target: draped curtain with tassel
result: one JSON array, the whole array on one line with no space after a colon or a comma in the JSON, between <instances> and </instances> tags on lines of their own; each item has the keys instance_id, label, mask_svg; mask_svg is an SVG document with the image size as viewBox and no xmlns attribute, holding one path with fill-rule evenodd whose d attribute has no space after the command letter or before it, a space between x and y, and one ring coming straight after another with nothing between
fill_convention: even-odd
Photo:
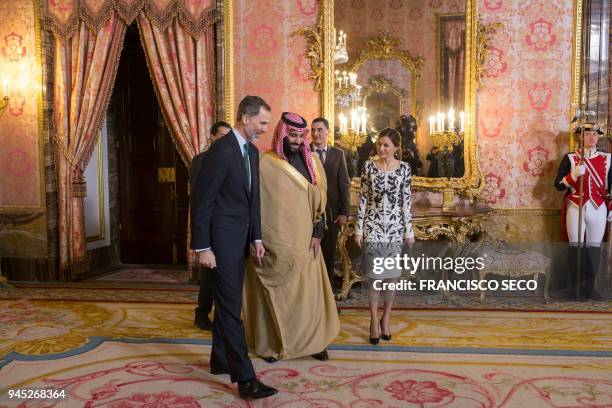
<instances>
[{"instance_id":1,"label":"draped curtain with tassel","mask_svg":"<svg viewBox=\"0 0 612 408\"><path fill-rule=\"evenodd\" d=\"M149 68L160 104L177 149L188 168L194 156L201 152L207 144L213 120L214 104L214 75L215 71L213 50L214 44L212 27L198 38L191 37L185 28L176 21L163 32L149 20L142 12L138 19L139 28ZM193 251L188 251L188 260L192 273L192 279L196 278L198 267L194 262L195 258ZM190 236L188 227L187 245L189 249Z\"/></svg>"},{"instance_id":2,"label":"draped curtain with tassel","mask_svg":"<svg viewBox=\"0 0 612 408\"><path fill-rule=\"evenodd\" d=\"M86 191L83 172L91 156L112 90L126 27L114 14L97 33L90 31L83 22L76 33L64 43L55 37L54 107L55 119L55 131L53 137L56 147L56 155L58 174L59 242L60 273L64 281L73 278L87 270L83 200Z\"/></svg>"},{"instance_id":3,"label":"draped curtain with tassel","mask_svg":"<svg viewBox=\"0 0 612 408\"><path fill-rule=\"evenodd\" d=\"M207 31L200 37L195 39L188 34L185 28L176 21L164 31L153 25L144 13L139 15L138 22L142 41L151 75L164 116L173 136L176 147L184 162L189 165L194 156L202 151L208 140L213 111L213 87L214 64L212 52L213 48L213 36L212 29Z\"/></svg>"},{"instance_id":4,"label":"draped curtain with tassel","mask_svg":"<svg viewBox=\"0 0 612 408\"><path fill-rule=\"evenodd\" d=\"M90 158L112 90L126 27L137 19L156 93L177 150L188 168L194 156L206 146L215 108L214 24L217 16L214 0L177 0L168 7L167 0L74 0L68 3L44 0L44 27L54 33L55 58L54 89L55 131L54 136L58 171L60 266L62 280L72 279L87 270L87 260L83 204L85 192L84 170ZM190 265L193 265L193 254L189 253Z\"/></svg>"}]
</instances>

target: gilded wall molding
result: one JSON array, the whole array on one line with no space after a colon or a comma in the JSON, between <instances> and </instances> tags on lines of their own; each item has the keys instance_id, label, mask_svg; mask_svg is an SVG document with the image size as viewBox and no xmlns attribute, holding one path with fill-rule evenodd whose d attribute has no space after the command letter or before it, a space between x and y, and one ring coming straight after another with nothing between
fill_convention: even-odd
<instances>
[{"instance_id":1,"label":"gilded wall molding","mask_svg":"<svg viewBox=\"0 0 612 408\"><path fill-rule=\"evenodd\" d=\"M494 215L509 216L523 215L538 216L560 216L562 211L561 209L551 208L494 208Z\"/></svg>"},{"instance_id":2,"label":"gilded wall molding","mask_svg":"<svg viewBox=\"0 0 612 408\"><path fill-rule=\"evenodd\" d=\"M504 27L503 23L498 23L483 24L481 20L480 20L477 25L475 54L476 84L477 89L480 89L483 84L483 78L486 68L486 63L491 45L492 37L496 32Z\"/></svg>"},{"instance_id":3,"label":"gilded wall molding","mask_svg":"<svg viewBox=\"0 0 612 408\"><path fill-rule=\"evenodd\" d=\"M234 74L233 41L233 0L223 0L223 21L224 43L223 63L224 69L224 96L225 120L230 124L234 124L234 117L235 113L234 108Z\"/></svg>"},{"instance_id":4,"label":"gilded wall molding","mask_svg":"<svg viewBox=\"0 0 612 408\"><path fill-rule=\"evenodd\" d=\"M322 90L323 73L325 68L324 59L323 34L323 28L322 17L320 17L317 25L315 26L303 27L292 33L292 36L303 36L307 42L307 56L310 60L311 73L309 74L309 78L314 80L314 88L317 92Z\"/></svg>"},{"instance_id":5,"label":"gilded wall molding","mask_svg":"<svg viewBox=\"0 0 612 408\"><path fill-rule=\"evenodd\" d=\"M583 0L574 0L574 19L573 24L574 31L572 61L572 77L570 101L570 110L568 120L568 141L570 150L574 150L575 144L573 135L571 131L573 125L571 121L580 105L581 95L582 73L582 53L584 28L583 24L584 18L584 4Z\"/></svg>"}]
</instances>

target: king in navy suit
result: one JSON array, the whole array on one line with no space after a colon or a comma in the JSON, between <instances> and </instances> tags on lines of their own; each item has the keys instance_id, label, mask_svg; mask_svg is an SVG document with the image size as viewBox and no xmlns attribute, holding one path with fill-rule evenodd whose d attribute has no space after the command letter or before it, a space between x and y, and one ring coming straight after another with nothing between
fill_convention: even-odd
<instances>
[{"instance_id":1,"label":"king in navy suit","mask_svg":"<svg viewBox=\"0 0 612 408\"><path fill-rule=\"evenodd\" d=\"M191 229L192 237L191 246L197 253L197 262L207 268L212 268L212 283L215 312L213 327L213 342L210 360L211 374L229 374L232 382L238 382L239 395L244 398L262 398L274 395L277 391L257 380L253 366L248 356L243 323L241 319L242 297L246 259L250 253L259 264L265 252L261 239L259 180L259 153L252 141L265 132L270 120L270 107L261 97L247 96L240 102L235 126L227 135L211 145L201 165L193 193L192 220Z\"/></svg>"}]
</instances>

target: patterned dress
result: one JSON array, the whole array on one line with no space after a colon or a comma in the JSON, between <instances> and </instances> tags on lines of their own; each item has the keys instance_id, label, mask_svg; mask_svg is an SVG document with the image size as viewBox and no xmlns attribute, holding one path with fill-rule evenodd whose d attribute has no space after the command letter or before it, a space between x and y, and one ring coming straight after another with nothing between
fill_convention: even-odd
<instances>
[{"instance_id":1,"label":"patterned dress","mask_svg":"<svg viewBox=\"0 0 612 408\"><path fill-rule=\"evenodd\" d=\"M358 214L355 230L355 235L363 235L364 247L363 272L369 277L375 279L384 279L400 277L401 273L400 269L386 270L381 273L373 273L373 263L375 257L394 257L402 252L402 243L407 238L414 238L411 209L411 170L407 163L401 161L398 169L389 171L383 171L377 168L371 159L364 163L361 175L361 184Z\"/></svg>"}]
</instances>

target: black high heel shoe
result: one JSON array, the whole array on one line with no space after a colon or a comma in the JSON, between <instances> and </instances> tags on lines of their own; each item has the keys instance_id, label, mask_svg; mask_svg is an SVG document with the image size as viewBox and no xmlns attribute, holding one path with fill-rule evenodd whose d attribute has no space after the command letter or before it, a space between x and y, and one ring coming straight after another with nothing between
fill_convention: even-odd
<instances>
[{"instance_id":1,"label":"black high heel shoe","mask_svg":"<svg viewBox=\"0 0 612 408\"><path fill-rule=\"evenodd\" d=\"M380 339L380 337L369 337L369 342L373 345L377 345L379 343Z\"/></svg>"},{"instance_id":2,"label":"black high heel shoe","mask_svg":"<svg viewBox=\"0 0 612 408\"><path fill-rule=\"evenodd\" d=\"M391 340L392 336L392 334L389 334L387 335L383 333L383 328L382 319L381 317L380 324L380 331L382 340L389 341Z\"/></svg>"}]
</instances>

